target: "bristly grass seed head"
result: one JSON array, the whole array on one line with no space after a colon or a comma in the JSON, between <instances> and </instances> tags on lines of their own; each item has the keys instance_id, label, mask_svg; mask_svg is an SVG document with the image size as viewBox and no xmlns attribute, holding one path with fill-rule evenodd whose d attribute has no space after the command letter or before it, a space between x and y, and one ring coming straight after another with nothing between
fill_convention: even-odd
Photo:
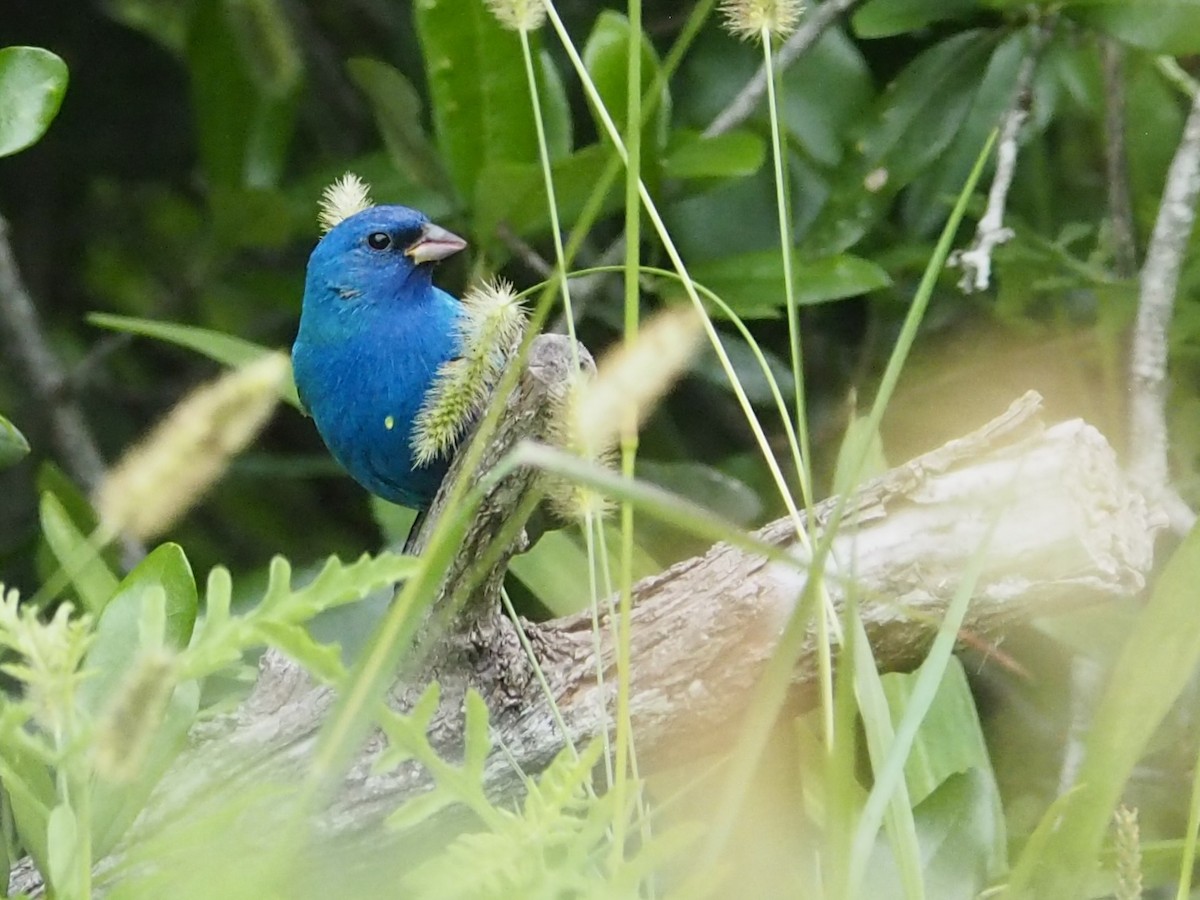
<instances>
[{"instance_id":1,"label":"bristly grass seed head","mask_svg":"<svg viewBox=\"0 0 1200 900\"><path fill-rule=\"evenodd\" d=\"M600 360L596 377L585 381L580 374L567 392L563 411L552 438L558 446L598 465L610 465L623 429L638 427L687 368L696 350L702 331L702 322L691 307L682 305L665 309L646 321L634 342L619 345ZM552 481L546 490L557 515L570 519L606 511L606 501L590 490L573 484Z\"/></svg>"},{"instance_id":2,"label":"bristly grass seed head","mask_svg":"<svg viewBox=\"0 0 1200 900\"><path fill-rule=\"evenodd\" d=\"M143 540L163 533L198 500L224 473L234 456L248 445L265 425L278 402L280 389L289 376L290 366L286 354L275 351L226 374L186 396L141 442L129 449L107 473L92 498L101 523L107 528Z\"/></svg>"},{"instance_id":3,"label":"bristly grass seed head","mask_svg":"<svg viewBox=\"0 0 1200 900\"><path fill-rule=\"evenodd\" d=\"M503 26L512 30L529 32L537 30L544 23L546 12L543 0L485 0L486 5Z\"/></svg>"},{"instance_id":4,"label":"bristly grass seed head","mask_svg":"<svg viewBox=\"0 0 1200 900\"><path fill-rule=\"evenodd\" d=\"M122 782L131 780L139 774L153 738L157 734L169 699L176 685L175 672L175 657L160 649L145 653L135 661L119 688L106 712L98 724L93 750L94 765L98 774L111 781Z\"/></svg>"},{"instance_id":5,"label":"bristly grass seed head","mask_svg":"<svg viewBox=\"0 0 1200 900\"><path fill-rule=\"evenodd\" d=\"M1137 809L1121 805L1114 814L1117 886L1113 896L1118 900L1141 900L1143 893L1142 853L1140 845L1140 839Z\"/></svg>"},{"instance_id":6,"label":"bristly grass seed head","mask_svg":"<svg viewBox=\"0 0 1200 900\"><path fill-rule=\"evenodd\" d=\"M561 393L554 397L555 408L547 438L552 445L585 459L602 468L614 468L617 458L615 441L602 448L585 448L578 445L577 424L581 400L595 375L594 370L585 370L581 368L574 371L571 379ZM590 517L602 518L610 512L614 505L610 498L586 486L556 475L546 475L542 481L548 504L558 518L567 521L585 521Z\"/></svg>"},{"instance_id":7,"label":"bristly grass seed head","mask_svg":"<svg viewBox=\"0 0 1200 900\"><path fill-rule=\"evenodd\" d=\"M723 0L721 10L725 18L725 26L733 35L746 40L757 40L766 32L776 39L783 39L790 35L798 25L803 6L800 0Z\"/></svg>"},{"instance_id":8,"label":"bristly grass seed head","mask_svg":"<svg viewBox=\"0 0 1200 900\"><path fill-rule=\"evenodd\" d=\"M370 197L370 186L354 173L348 172L325 188L319 205L318 220L322 233L327 232L347 218L365 210L374 205Z\"/></svg>"},{"instance_id":9,"label":"bristly grass seed head","mask_svg":"<svg viewBox=\"0 0 1200 900\"><path fill-rule=\"evenodd\" d=\"M462 299L462 312L456 325L461 353L441 366L414 423L411 444L417 464L424 465L450 450L474 418L484 408L510 357L520 340L526 319L525 311L510 283L500 280L469 289Z\"/></svg>"}]
</instances>

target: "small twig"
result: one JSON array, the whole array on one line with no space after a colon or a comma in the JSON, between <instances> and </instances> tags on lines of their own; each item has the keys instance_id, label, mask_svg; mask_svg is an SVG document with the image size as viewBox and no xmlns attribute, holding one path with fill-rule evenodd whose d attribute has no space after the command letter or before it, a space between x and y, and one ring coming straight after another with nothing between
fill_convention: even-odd
<instances>
[{"instance_id":1,"label":"small twig","mask_svg":"<svg viewBox=\"0 0 1200 900\"><path fill-rule=\"evenodd\" d=\"M839 17L861 4L864 0L827 0L811 10L800 26L781 47L776 57L776 64L780 73L810 49ZM704 131L704 136L711 138L732 130L752 115L767 90L767 74L761 65L755 75L726 107L714 119Z\"/></svg>"},{"instance_id":2,"label":"small twig","mask_svg":"<svg viewBox=\"0 0 1200 900\"><path fill-rule=\"evenodd\" d=\"M0 216L0 334L9 357L13 359L45 413L55 448L69 474L88 492L98 484L104 473L104 463L81 410L69 393L66 373L46 341L33 299L22 280L8 236L8 223Z\"/></svg>"},{"instance_id":3,"label":"small twig","mask_svg":"<svg viewBox=\"0 0 1200 900\"><path fill-rule=\"evenodd\" d=\"M1106 38L1101 41L1101 56L1105 95L1105 150L1109 220L1117 275L1123 279L1132 278L1136 273L1138 265L1132 208L1127 150L1125 137L1126 117L1126 100L1124 76L1124 49L1119 42Z\"/></svg>"},{"instance_id":4,"label":"small twig","mask_svg":"<svg viewBox=\"0 0 1200 900\"><path fill-rule=\"evenodd\" d=\"M1197 198L1200 193L1200 93L1192 103L1182 137L1168 171L1164 191L1140 278L1137 318L1132 341L1130 363L1130 411L1129 470L1134 481L1148 498L1163 505L1176 531L1189 531L1197 516L1175 493L1169 484L1167 424L1166 419L1168 336L1182 262L1194 224Z\"/></svg>"},{"instance_id":5,"label":"small twig","mask_svg":"<svg viewBox=\"0 0 1200 900\"><path fill-rule=\"evenodd\" d=\"M989 287L991 275L992 255L995 248L1011 239L1015 233L1004 222L1007 199L1014 177L1018 153L1019 132L1028 114L1033 79L1040 54L1053 29L1053 23L1039 27L1032 44L1019 69L1011 103L1003 117L998 140L996 170L988 195L987 205L970 248L951 255L948 265L960 267L963 273L958 286L965 292L983 291Z\"/></svg>"}]
</instances>

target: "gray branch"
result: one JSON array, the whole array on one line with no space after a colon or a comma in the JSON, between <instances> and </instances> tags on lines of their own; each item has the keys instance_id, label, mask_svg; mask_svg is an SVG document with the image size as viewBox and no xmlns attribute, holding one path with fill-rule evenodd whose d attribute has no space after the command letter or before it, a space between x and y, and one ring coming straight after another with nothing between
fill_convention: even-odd
<instances>
[{"instance_id":1,"label":"gray branch","mask_svg":"<svg viewBox=\"0 0 1200 900\"><path fill-rule=\"evenodd\" d=\"M1151 500L1166 509L1176 530L1186 532L1195 522L1196 516L1171 488L1168 467L1168 438L1166 418L1168 337L1180 272L1195 219L1197 198L1200 193L1200 94L1196 95L1185 123L1183 135L1168 170L1165 187L1140 278L1137 317L1131 344L1129 444L1130 471L1136 484Z\"/></svg>"},{"instance_id":2,"label":"gray branch","mask_svg":"<svg viewBox=\"0 0 1200 900\"><path fill-rule=\"evenodd\" d=\"M9 239L7 222L0 216L0 335L8 355L16 364L45 414L54 446L68 473L88 492L96 487L104 473L104 463L81 410L71 395L67 377L60 363L46 342L35 304L21 277Z\"/></svg>"},{"instance_id":3,"label":"gray branch","mask_svg":"<svg viewBox=\"0 0 1200 900\"><path fill-rule=\"evenodd\" d=\"M963 273L958 285L965 292L986 291L990 284L993 251L998 246L1012 239L1014 232L1004 224L1007 198L1014 179L1019 150L1019 134L1027 115L1038 59L1053 29L1052 23L1037 28L1030 48L1019 68L1011 102L1001 121L997 150L996 169L990 189L984 214L978 224L975 237L970 248L953 253L948 265L961 267Z\"/></svg>"}]
</instances>

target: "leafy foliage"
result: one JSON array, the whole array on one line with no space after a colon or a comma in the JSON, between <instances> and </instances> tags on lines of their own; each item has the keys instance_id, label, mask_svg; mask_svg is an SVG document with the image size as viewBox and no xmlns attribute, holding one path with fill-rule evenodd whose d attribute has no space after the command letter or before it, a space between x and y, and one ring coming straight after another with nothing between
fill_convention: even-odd
<instances>
[{"instance_id":1,"label":"leafy foliage","mask_svg":"<svg viewBox=\"0 0 1200 900\"><path fill-rule=\"evenodd\" d=\"M529 90L537 91L561 225L578 269L619 257L624 211L617 155L578 79L585 74L620 128L630 128L629 54L640 63L642 179L703 298L740 390L782 460L791 448L792 362L805 377L818 494L957 433L1030 385L1044 389L1057 415L1086 415L1118 442L1125 374L1121 333L1133 317L1136 287L1120 268L1107 198L1105 55L1120 51L1133 231L1143 254L1195 77L1200 15L1193 0L1069 0L1054 7L997 0L870 0L828 30L777 79L778 119L761 104L733 129L712 128L753 75L761 57L720 30L710 2L647 0L639 18L628 5L563 3L549 24L527 34L535 73L527 84L520 36L502 26L482 0L355 5L353 13L277 0L110 0L39 19L35 4L5 12L6 38L49 45L0 48L0 199L25 280L67 377L57 389L79 401L107 457L113 460L214 366L243 366L290 342L321 188L348 169L363 174L381 202L407 202L471 238L473 258L441 270L438 280L461 297L468 282L504 274L523 287L542 278L554 244ZM1199 570L1193 534L1163 571L1145 609L1123 606L1013 633L1003 647L968 651L932 684L897 674L878 678L868 658L829 687L843 708L835 759L807 717L772 744L785 765L733 759L780 815L745 817L746 849L678 871L692 828L677 825L654 782L626 809L592 783L603 742L551 762L516 809L485 794L486 769L501 757L479 696L466 694L463 758L441 759L427 735L441 697L435 684L409 714L379 713L388 766L419 765L435 787L393 814L390 827L414 839L465 808L471 820L403 876L403 891L424 897L611 895L729 890L723 871L783 873L767 889L813 897L840 881L850 842L909 708L923 710L881 838L868 836L864 889L872 896L961 897L1000 887L1046 896L1085 897L1112 866L1101 845L1118 802L1138 807L1141 839L1171 859L1143 873L1164 891L1194 855L1196 823L1178 786L1196 762L1195 641L1188 604ZM0 831L9 863L28 851L58 897L90 896L93 865L122 844L197 724L241 696L252 656L269 645L344 692L384 682L390 670L367 679L351 663L394 582L410 578L414 610L431 597L430 569L402 555L361 551L401 537L388 509L372 520L301 418L284 409L254 451L229 462L223 483L133 567L98 526L86 496L53 468L30 477L51 452L52 406L5 364L0 372L0 415L1 669L13 682L0 698ZM638 436L637 475L695 503L670 506L690 534L647 517L551 533L512 566L509 589L522 613L565 615L692 552L730 523L749 530L796 501L752 439L726 370L703 354ZM1034 47L1038 54L1005 221L1015 236L996 250L993 291L967 300L939 266L917 287L952 208ZM1171 331L1173 469L1183 498L1199 501L1200 268L1193 235ZM578 335L596 351L623 335L617 278L573 279ZM805 359L789 359L785 278L767 150L780 137ZM675 304L683 293L658 241L641 242L644 313ZM1109 672L1083 743L1067 752L1081 712L1070 672L1082 664ZM918 357L901 381L887 354L897 335ZM890 401L883 423L855 411L881 384ZM1078 790L1059 796L1076 749L1084 755ZM576 74L552 21L560 18L583 66ZM614 851L615 822L648 830ZM661 497L626 482L632 505ZM707 781L686 773L689 790L711 796ZM796 847L822 860L807 872ZM300 406L286 377L279 395Z\"/></svg>"}]
</instances>

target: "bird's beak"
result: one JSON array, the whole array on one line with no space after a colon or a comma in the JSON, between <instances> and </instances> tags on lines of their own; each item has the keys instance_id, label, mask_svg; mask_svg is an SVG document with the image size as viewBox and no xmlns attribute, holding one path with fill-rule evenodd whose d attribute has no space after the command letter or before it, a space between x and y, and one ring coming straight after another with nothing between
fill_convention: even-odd
<instances>
[{"instance_id":1,"label":"bird's beak","mask_svg":"<svg viewBox=\"0 0 1200 900\"><path fill-rule=\"evenodd\" d=\"M440 261L464 249L468 245L465 240L449 231L432 223L428 223L423 226L421 235L416 241L405 249L404 254L418 264Z\"/></svg>"}]
</instances>

